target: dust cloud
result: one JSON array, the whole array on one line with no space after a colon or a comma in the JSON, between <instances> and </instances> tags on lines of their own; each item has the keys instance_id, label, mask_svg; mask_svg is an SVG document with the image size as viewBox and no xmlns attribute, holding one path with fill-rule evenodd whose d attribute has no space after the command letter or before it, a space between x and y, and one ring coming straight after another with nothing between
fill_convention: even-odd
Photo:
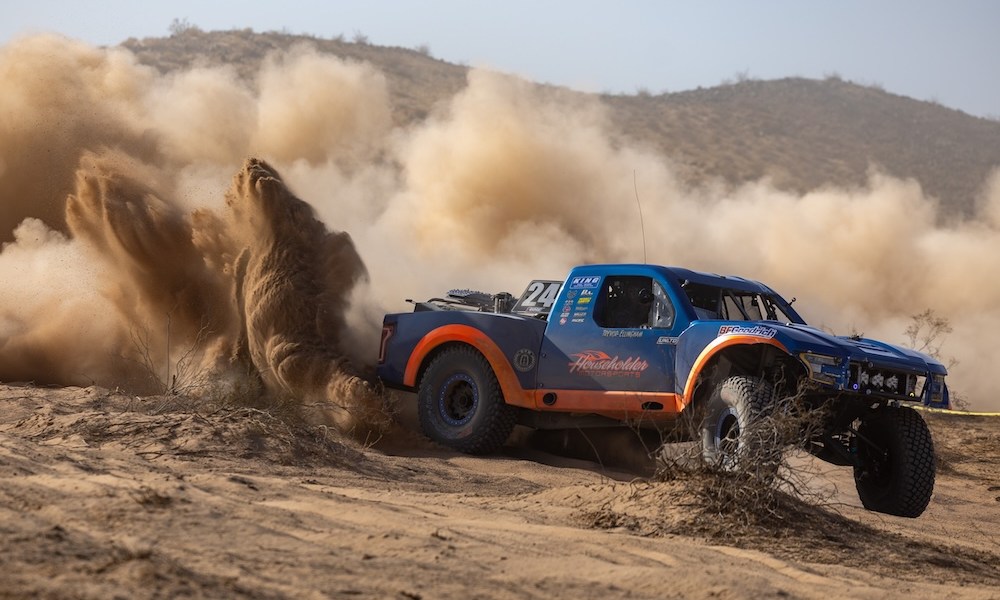
<instances>
[{"instance_id":1,"label":"dust cloud","mask_svg":"<svg viewBox=\"0 0 1000 600\"><path fill-rule=\"evenodd\" d=\"M1000 331L1000 282L993 277L1000 245L1000 173L987 181L974 219L945 220L917 183L872 172L866 187L818 189L801 196L780 191L764 180L733 189L717 183L695 188L681 183L668 159L618 136L598 101L491 72L471 70L467 87L422 122L393 129L387 79L372 67L318 54L304 46L268 57L255 81L242 81L229 69L203 67L163 76L141 65L124 49L97 49L63 38L36 35L0 48L0 239L6 240L0 259L0 380L163 388L197 380L192 373L258 377L269 390L304 398L369 394L352 374L372 361L383 311L405 309L404 298L438 295L454 286L518 293L531 278L559 278L580 262L641 262L644 251L635 195L642 200L648 261L757 278L798 301L796 305L810 323L902 343L912 315L931 309L954 327L940 351L956 361L950 383L976 410L1000 409L987 377L993 339Z\"/></svg>"}]
</instances>

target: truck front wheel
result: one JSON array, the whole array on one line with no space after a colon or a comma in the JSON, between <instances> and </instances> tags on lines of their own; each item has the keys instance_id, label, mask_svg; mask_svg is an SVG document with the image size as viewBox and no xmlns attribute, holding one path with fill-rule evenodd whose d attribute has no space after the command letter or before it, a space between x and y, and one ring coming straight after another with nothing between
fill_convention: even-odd
<instances>
[{"instance_id":1,"label":"truck front wheel","mask_svg":"<svg viewBox=\"0 0 1000 600\"><path fill-rule=\"evenodd\" d=\"M515 409L505 403L499 383L487 360L473 348L466 346L456 346L445 350L432 360L420 381L418 392L418 413L423 433L436 442L464 453L475 454L487 454L499 450L509 437L515 422Z\"/></svg>"},{"instance_id":2,"label":"truck front wheel","mask_svg":"<svg viewBox=\"0 0 1000 600\"><path fill-rule=\"evenodd\" d=\"M866 509L898 516L914 518L922 514L930 501L935 481L935 458L931 434L920 414L912 408L886 406L863 418L854 441L858 462L854 469L855 482L860 499Z\"/></svg>"},{"instance_id":3,"label":"truck front wheel","mask_svg":"<svg viewBox=\"0 0 1000 600\"><path fill-rule=\"evenodd\" d=\"M773 389L760 378L741 376L732 376L722 381L712 392L701 428L703 456L706 462L726 471L752 471L758 473L764 478L771 478L777 472L782 452L773 426L769 428L766 416L773 407Z\"/></svg>"}]
</instances>

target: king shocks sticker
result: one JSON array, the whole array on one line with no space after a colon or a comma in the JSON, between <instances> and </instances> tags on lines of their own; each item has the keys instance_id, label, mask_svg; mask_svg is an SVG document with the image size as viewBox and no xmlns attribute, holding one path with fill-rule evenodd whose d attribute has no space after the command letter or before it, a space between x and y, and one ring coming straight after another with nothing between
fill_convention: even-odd
<instances>
[{"instance_id":1,"label":"king shocks sticker","mask_svg":"<svg viewBox=\"0 0 1000 600\"><path fill-rule=\"evenodd\" d=\"M601 278L600 276L578 276L572 278L570 281L570 289L594 289L599 287Z\"/></svg>"}]
</instances>

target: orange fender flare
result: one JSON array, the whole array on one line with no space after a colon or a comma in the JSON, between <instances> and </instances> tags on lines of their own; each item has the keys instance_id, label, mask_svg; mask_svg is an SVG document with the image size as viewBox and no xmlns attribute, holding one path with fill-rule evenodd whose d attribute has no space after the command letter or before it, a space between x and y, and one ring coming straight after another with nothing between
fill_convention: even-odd
<instances>
[{"instance_id":1,"label":"orange fender flare","mask_svg":"<svg viewBox=\"0 0 1000 600\"><path fill-rule=\"evenodd\" d=\"M680 400L682 408L687 406L692 402L696 382L702 370L709 361L713 357L724 349L736 345L744 345L767 344L775 347L790 355L785 346L776 340L759 336L739 335L723 335L715 339L704 348L695 361L685 385L684 393Z\"/></svg>"},{"instance_id":2,"label":"orange fender flare","mask_svg":"<svg viewBox=\"0 0 1000 600\"><path fill-rule=\"evenodd\" d=\"M506 404L530 408L535 408L534 391L523 389L508 359L494 341L481 331L468 325L452 324L439 327L427 333L416 345L407 362L403 380L404 385L416 388L419 371L427 356L435 349L443 344L457 342L472 346L486 358L496 376Z\"/></svg>"}]
</instances>

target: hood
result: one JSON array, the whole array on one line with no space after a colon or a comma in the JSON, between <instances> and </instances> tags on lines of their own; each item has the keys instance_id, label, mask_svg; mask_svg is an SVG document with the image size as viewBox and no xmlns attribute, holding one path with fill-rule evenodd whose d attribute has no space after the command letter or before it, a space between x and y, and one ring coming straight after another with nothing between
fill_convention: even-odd
<instances>
[{"instance_id":1,"label":"hood","mask_svg":"<svg viewBox=\"0 0 1000 600\"><path fill-rule=\"evenodd\" d=\"M940 361L924 353L872 339L850 336L837 336L811 326L795 324L760 323L778 331L778 338L787 338L791 344L786 344L790 350L794 349L798 352L811 352L841 357L853 362L870 363L874 365L910 370L921 370L944 375L948 371Z\"/></svg>"}]
</instances>

